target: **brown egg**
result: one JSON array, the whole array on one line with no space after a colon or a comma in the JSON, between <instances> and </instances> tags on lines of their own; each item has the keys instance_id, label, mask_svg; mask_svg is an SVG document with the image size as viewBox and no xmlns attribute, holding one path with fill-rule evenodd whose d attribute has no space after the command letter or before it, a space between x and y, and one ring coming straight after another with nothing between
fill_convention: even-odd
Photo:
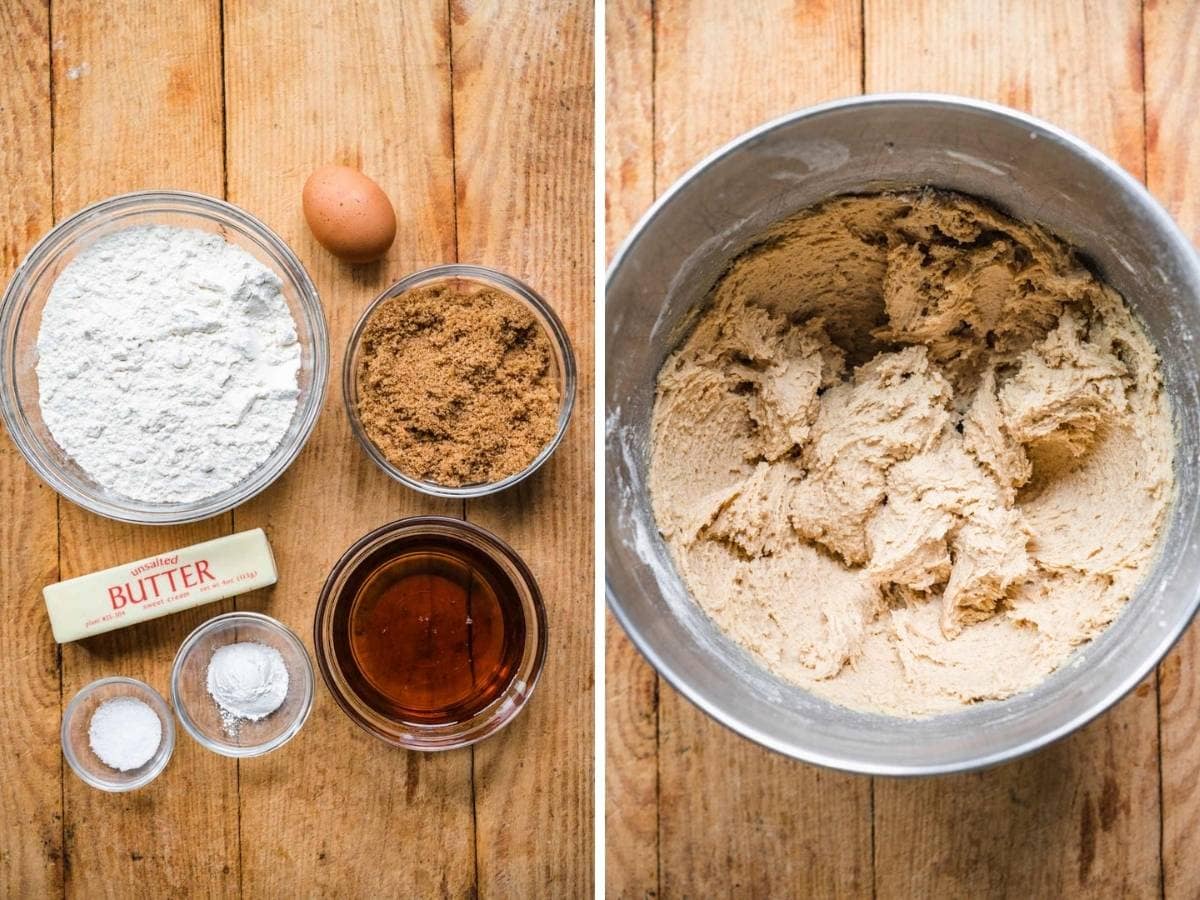
<instances>
[{"instance_id":1,"label":"brown egg","mask_svg":"<svg viewBox=\"0 0 1200 900\"><path fill-rule=\"evenodd\" d=\"M337 257L352 263L371 262L382 257L394 241L396 230L396 216L388 197L375 182L357 170L346 166L328 165L315 170L306 181L302 196L303 212L309 227L317 241Z\"/></svg>"}]
</instances>

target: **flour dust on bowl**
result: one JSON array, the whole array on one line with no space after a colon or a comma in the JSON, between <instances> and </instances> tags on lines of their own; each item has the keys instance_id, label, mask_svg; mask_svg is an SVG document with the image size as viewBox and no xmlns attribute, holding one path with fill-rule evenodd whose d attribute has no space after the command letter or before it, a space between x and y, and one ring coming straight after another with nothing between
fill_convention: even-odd
<instances>
[{"instance_id":1,"label":"flour dust on bowl","mask_svg":"<svg viewBox=\"0 0 1200 900\"><path fill-rule=\"evenodd\" d=\"M196 520L224 512L269 486L294 460L315 423L323 398L329 362L326 326L315 288L291 250L261 222L225 201L185 192L147 191L113 197L85 209L56 226L30 252L7 287L0 312L0 410L18 448L39 475L65 497L102 516L138 523L165 524Z\"/></svg>"},{"instance_id":2,"label":"flour dust on bowl","mask_svg":"<svg viewBox=\"0 0 1200 900\"><path fill-rule=\"evenodd\" d=\"M1200 385L1193 344L1200 327L1200 264L1185 237L1141 186L1104 156L1054 127L1015 112L975 101L927 95L885 95L827 104L767 124L712 155L667 192L639 224L613 261L607 283L606 567L608 602L638 647L676 688L720 722L767 747L813 763L864 773L910 775L971 769L1011 759L1068 733L1112 705L1153 668L1191 620L1200 597L1196 458L1179 450L1200 440ZM672 555L670 512L653 506L655 409L660 373L670 357L671 373L701 370L674 352L695 335L725 333L713 319L728 302L726 276L745 296L798 298L805 284L746 271L746 261L774 229L823 203L826 211L860 198L926 188L940 192L930 203L945 212L947 196L964 195L983 220L999 209L998 223L1029 223L1032 230L1014 239L990 227L954 237L968 216L912 229L889 245L879 278L912 257L914 279L936 269L942 249L996 254L995 284L1038 263L1006 251L1053 234L1080 252L1072 276L1045 289L1063 294L1038 336L996 369L997 379L1032 370L1050 330L1068 344L1076 340L1105 373L1128 372L1128 341L1109 343L1120 352L1108 358L1089 343L1116 333L1091 315L1106 302L1101 281L1122 297L1162 362L1148 383L1157 392L1158 376L1173 418L1163 417L1163 442L1174 455L1174 500L1159 506L1160 534L1120 615L1047 677L1009 696L913 718L861 710L850 696L836 702L773 671L709 618L688 588L703 561ZM840 344L825 368L855 374L856 385L873 377L866 361L891 355L940 370L946 378L930 376L952 421L970 417L949 398L970 380L948 342L978 330L979 347L1002 356L1011 322L982 324L967 315L913 340L937 302L898 321L877 287L874 295L830 290L825 323L796 314L779 328L812 330L794 335L796 348L821 331ZM749 512L732 495L701 528L751 556L761 550L762 507ZM857 538L839 543L837 527L811 514L821 506L808 498L803 514L788 519L827 556L878 568ZM960 554L894 569L890 609L912 609L911 592L944 577ZM997 608L967 600L941 618L942 630L967 633ZM881 317L840 335L837 317L857 304L877 305ZM851 388L818 366L809 389L838 399ZM762 375L750 357L733 360L746 368L746 391L761 391ZM1117 407L1125 403L1116 381L1087 389L1089 404L1107 391ZM988 514L1003 518L1004 490L990 486ZM845 257L829 263L845 284L857 284ZM894 378L908 389L926 377L914 370ZM903 522L904 497L898 493L887 515ZM882 345L854 346L856 334L872 334ZM908 562L943 545L933 542L903 557ZM763 482L778 475L775 462L763 463ZM801 447L809 435L801 429L789 437ZM796 457L810 469L820 453ZM848 593L846 580L823 588ZM1030 449L1035 472L1045 457ZM770 447L757 449L760 458L775 459ZM983 298L988 284L968 287ZM816 438L828 422L811 424ZM1021 491L1023 475L1006 487ZM1070 453L1086 451L1068 439Z\"/></svg>"}]
</instances>

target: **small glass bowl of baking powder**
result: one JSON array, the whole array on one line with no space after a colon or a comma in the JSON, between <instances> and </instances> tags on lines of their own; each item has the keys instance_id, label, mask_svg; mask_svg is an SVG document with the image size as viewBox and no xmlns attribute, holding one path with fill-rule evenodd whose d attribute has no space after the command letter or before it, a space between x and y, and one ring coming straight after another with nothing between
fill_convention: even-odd
<instances>
[{"instance_id":1,"label":"small glass bowl of baking powder","mask_svg":"<svg viewBox=\"0 0 1200 900\"><path fill-rule=\"evenodd\" d=\"M502 272L476 265L448 264L421 270L398 281L375 298L363 311L349 339L342 370L343 397L353 433L370 458L393 479L424 494L441 497L470 499L499 492L528 478L548 460L562 441L573 410L577 385L576 361L565 326L548 303L529 286ZM386 301L412 290L434 285L445 286L457 292L469 292L483 287L497 291L515 300L530 312L549 340L554 371L560 394L559 407L553 435L524 468L496 481L458 485L443 484L418 478L405 472L389 461L368 435L359 414L358 369L363 349L363 336L374 314Z\"/></svg>"},{"instance_id":2,"label":"small glass bowl of baking powder","mask_svg":"<svg viewBox=\"0 0 1200 900\"><path fill-rule=\"evenodd\" d=\"M142 524L170 524L200 520L228 511L267 488L292 464L312 430L322 406L328 377L329 356L327 326L316 289L295 254L278 236L250 214L220 199L183 191L142 191L111 197L86 208L59 223L31 249L14 274L0 302L0 412L18 450L39 476L61 495L88 510L108 518ZM139 226L170 226L214 233L252 256L279 276L283 298L295 322L300 354L297 403L291 420L274 450L244 479L222 491L192 502L149 502L124 497L100 484L59 446L42 416L38 375L38 339L44 310L55 282L71 262L96 241L120 231Z\"/></svg>"},{"instance_id":3,"label":"small glass bowl of baking powder","mask_svg":"<svg viewBox=\"0 0 1200 900\"><path fill-rule=\"evenodd\" d=\"M165 768L173 753L176 737L174 718L168 705L158 692L143 682L129 677L108 677L90 683L76 694L66 708L61 725L61 744L66 761L79 778L92 787L109 792L125 792L145 786L156 778ZM123 772L105 763L96 753L89 733L97 710L108 701L138 700L155 713L160 721L160 738L157 748L144 764Z\"/></svg>"},{"instance_id":4,"label":"small glass bowl of baking powder","mask_svg":"<svg viewBox=\"0 0 1200 900\"><path fill-rule=\"evenodd\" d=\"M282 746L298 733L311 712L314 696L314 672L307 650L295 633L273 618L255 612L233 612L214 617L197 628L185 639L176 655L171 673L170 697L183 730L204 747L221 755L240 758L263 755ZM226 646L251 641L279 654L287 673L287 687L277 708L257 720L233 719L221 709L209 690L209 669L215 654Z\"/></svg>"}]
</instances>

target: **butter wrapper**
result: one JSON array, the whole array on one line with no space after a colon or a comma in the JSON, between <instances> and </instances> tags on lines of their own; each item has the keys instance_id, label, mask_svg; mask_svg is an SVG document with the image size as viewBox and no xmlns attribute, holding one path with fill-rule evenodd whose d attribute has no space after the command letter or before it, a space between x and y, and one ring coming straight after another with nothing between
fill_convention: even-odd
<instances>
[{"instance_id":1,"label":"butter wrapper","mask_svg":"<svg viewBox=\"0 0 1200 900\"><path fill-rule=\"evenodd\" d=\"M60 644L96 635L275 584L278 571L264 531L260 528L234 534L44 587L43 593L55 640Z\"/></svg>"}]
</instances>

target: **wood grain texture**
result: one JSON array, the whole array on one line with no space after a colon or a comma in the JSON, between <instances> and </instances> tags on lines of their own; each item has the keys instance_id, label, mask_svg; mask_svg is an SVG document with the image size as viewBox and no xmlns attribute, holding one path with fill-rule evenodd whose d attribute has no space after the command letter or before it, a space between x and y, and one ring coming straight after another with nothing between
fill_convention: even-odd
<instances>
[{"instance_id":1,"label":"wood grain texture","mask_svg":"<svg viewBox=\"0 0 1200 900\"><path fill-rule=\"evenodd\" d=\"M53 1L0 7L0 33L11 67L0 93L11 131L0 146L2 268L8 271L53 221L112 193L148 187L184 188L228 198L264 220L296 250L320 290L330 329L332 378L323 415L299 460L272 488L230 514L184 528L141 528L110 523L61 502L61 541L56 501L4 438L0 443L0 593L11 613L0 626L0 675L8 685L0 709L0 894L7 896L583 896L591 886L592 567L591 22L587 5L509 9L497 4L454 8L467 68L451 79L450 7L445 0L406 3L360 0L316 6L296 0ZM331 564L353 540L375 526L411 513L463 514L463 504L430 500L401 488L374 467L350 436L337 381L345 339L366 302L398 276L456 258L458 212L469 224L463 252L513 272L539 287L562 313L579 351L581 404L570 436L547 469L518 494L478 508L479 516L525 553L546 591L555 643L544 684L528 713L481 753L417 754L394 750L359 731L318 687L314 715L294 742L266 758L236 762L212 755L181 734L171 765L151 786L123 797L95 793L62 769L56 734L63 702L94 676L129 673L164 691L178 642L197 624L236 603L209 605L63 648L61 668L38 593L42 584L230 531L262 526L268 531L281 573L277 587L238 598L235 606L266 611L292 627L309 645L315 600ZM345 267L315 244L300 217L300 187L312 167L334 161L360 166L383 186L398 207L399 235L386 260L371 266ZM457 139L468 148L461 194L455 195L453 97L467 109Z\"/></svg>"},{"instance_id":2,"label":"wood grain texture","mask_svg":"<svg viewBox=\"0 0 1200 900\"><path fill-rule=\"evenodd\" d=\"M7 612L0 620L0 723L0 758L4 775L0 780L0 896L60 895L63 883L61 797L62 766L58 743L60 685L58 656L41 599L41 586L57 580L57 505L54 493L38 479L19 454L7 434L0 429L0 598ZM44 3L33 0L0 6L0 50L10 63L0 86L0 107L11 126L0 148L0 277L7 281L28 248L52 223L49 15Z\"/></svg>"},{"instance_id":3,"label":"wood grain texture","mask_svg":"<svg viewBox=\"0 0 1200 900\"><path fill-rule=\"evenodd\" d=\"M617 898L651 898L659 896L658 695L659 681L655 672L638 652L614 618L606 616L606 735L605 882L606 896Z\"/></svg>"},{"instance_id":4,"label":"wood grain texture","mask_svg":"<svg viewBox=\"0 0 1200 900\"><path fill-rule=\"evenodd\" d=\"M876 780L876 897L885 898L920 896L1018 897L1149 897L1158 895L1158 780L1153 691L1144 690L1092 725L1030 758L980 773L920 781Z\"/></svg>"},{"instance_id":5,"label":"wood grain texture","mask_svg":"<svg viewBox=\"0 0 1200 900\"><path fill-rule=\"evenodd\" d=\"M1102 719L1058 745L1027 760L974 775L927 781L879 781L876 788L876 889L880 898L920 895L1023 896L1151 896L1159 891L1159 821L1155 684L1152 679ZM1084 137L1140 178L1143 174L1141 18L1138 2L1066 4L1045 0L1007 4L999 16L993 3L946 4L867 0L865 21L867 90L935 90L979 97L1026 109Z\"/></svg>"},{"instance_id":6,"label":"wood grain texture","mask_svg":"<svg viewBox=\"0 0 1200 900\"><path fill-rule=\"evenodd\" d=\"M1144 176L1142 121L1142 38L1139 0L1082 0L1068 4L1054 0L1011 0L1001 3L979 0L950 4L930 0L865 0L865 91L921 90L960 94L989 100L1031 112L1075 133L1117 160L1139 179Z\"/></svg>"},{"instance_id":7,"label":"wood grain texture","mask_svg":"<svg viewBox=\"0 0 1200 900\"><path fill-rule=\"evenodd\" d=\"M605 11L606 42L605 91L605 231L606 255L609 259L636 222L654 201L654 10L652 0L608 0Z\"/></svg>"},{"instance_id":8,"label":"wood grain texture","mask_svg":"<svg viewBox=\"0 0 1200 900\"><path fill-rule=\"evenodd\" d=\"M655 3L655 186L657 195L708 153L744 131L771 118L817 102L860 93L862 60L860 3L849 0L776 0L741 5L719 0L661 0Z\"/></svg>"},{"instance_id":9,"label":"wood grain texture","mask_svg":"<svg viewBox=\"0 0 1200 900\"><path fill-rule=\"evenodd\" d=\"M658 819L657 676L609 614L606 618L605 683L606 738L605 893L613 898L650 898L658 895ZM653 13L651 0L609 0L606 9L605 174L605 241L609 258L654 198Z\"/></svg>"},{"instance_id":10,"label":"wood grain texture","mask_svg":"<svg viewBox=\"0 0 1200 900\"><path fill-rule=\"evenodd\" d=\"M661 894L666 898L720 894L756 896L866 896L872 883L870 780L824 772L774 755L721 728L669 689L659 694L659 829ZM860 9L858 2L795 3L782 0L734 7L716 0L671 0L655 4L655 190L660 193L706 153L761 121L805 105L858 92L861 84Z\"/></svg>"},{"instance_id":11,"label":"wood grain texture","mask_svg":"<svg viewBox=\"0 0 1200 900\"><path fill-rule=\"evenodd\" d=\"M1197 132L1196 113L1200 103L1200 5L1187 0L1162 0L1146 4L1144 11L1146 58L1146 163L1148 185L1196 245L1200 247L1200 161L1195 148ZM1195 851L1200 825L1200 696L1200 634L1194 625L1159 669L1163 841L1163 890L1167 898L1200 897L1200 862Z\"/></svg>"},{"instance_id":12,"label":"wood grain texture","mask_svg":"<svg viewBox=\"0 0 1200 900\"><path fill-rule=\"evenodd\" d=\"M52 7L55 217L59 218L111 194L151 187L174 187L221 195L223 181L220 12L217 0L168 6L115 1L102 8L77 0L59 0ZM132 876L174 895L230 896L238 886L236 767L181 736L170 767L150 786L133 794L109 795L94 791L68 773L64 780L66 888L70 895L116 895ZM185 636L200 622L229 605L224 604L197 609L62 647L63 702L94 678L117 674L139 677L165 694L174 651ZM60 549L61 577L68 578L227 533L231 524L227 515L189 526L162 528L138 527L109 522L61 500Z\"/></svg>"},{"instance_id":13,"label":"wood grain texture","mask_svg":"<svg viewBox=\"0 0 1200 900\"><path fill-rule=\"evenodd\" d=\"M363 0L333 4L228 0L225 10L229 199L265 219L296 251L319 290L330 329L331 381L323 415L299 460L271 490L235 512L237 528L266 527L277 559L281 581L272 595L239 600L239 607L263 610L293 628L310 648L314 603L333 561L360 535L391 520L418 513L457 514L461 505L424 498L396 484L370 462L354 440L344 413L338 379L348 334L369 299L402 275L454 257L452 146L450 130L447 12L444 1L401 4ZM427 755L390 748L354 726L321 687L312 717L294 743L280 752L241 764L243 894L247 896L346 895L369 891L377 896L467 896L475 890L470 750ZM299 200L304 179L318 165L334 161L357 166L377 181L396 203L399 236L384 262L353 268L334 259L314 242L302 219ZM264 48L270 51L270 77L264 78Z\"/></svg>"},{"instance_id":14,"label":"wood grain texture","mask_svg":"<svg viewBox=\"0 0 1200 900\"><path fill-rule=\"evenodd\" d=\"M671 689L660 692L659 724L661 893L663 897L699 897L717 894L734 897L868 897L872 891L871 780L811 767L769 752L714 723Z\"/></svg>"},{"instance_id":15,"label":"wood grain texture","mask_svg":"<svg viewBox=\"0 0 1200 900\"><path fill-rule=\"evenodd\" d=\"M558 311L573 344L580 374L573 420L560 447L539 472L513 490L467 504L467 517L498 533L524 557L538 581L547 607L549 644L542 681L524 713L498 739L479 744L474 751L479 893L483 896L582 897L592 894L594 664L593 655L593 313L593 11L589 2L563 3L552 0L515 4L494 0L450 3L458 255L460 261L500 268L530 285Z\"/></svg>"}]
</instances>

